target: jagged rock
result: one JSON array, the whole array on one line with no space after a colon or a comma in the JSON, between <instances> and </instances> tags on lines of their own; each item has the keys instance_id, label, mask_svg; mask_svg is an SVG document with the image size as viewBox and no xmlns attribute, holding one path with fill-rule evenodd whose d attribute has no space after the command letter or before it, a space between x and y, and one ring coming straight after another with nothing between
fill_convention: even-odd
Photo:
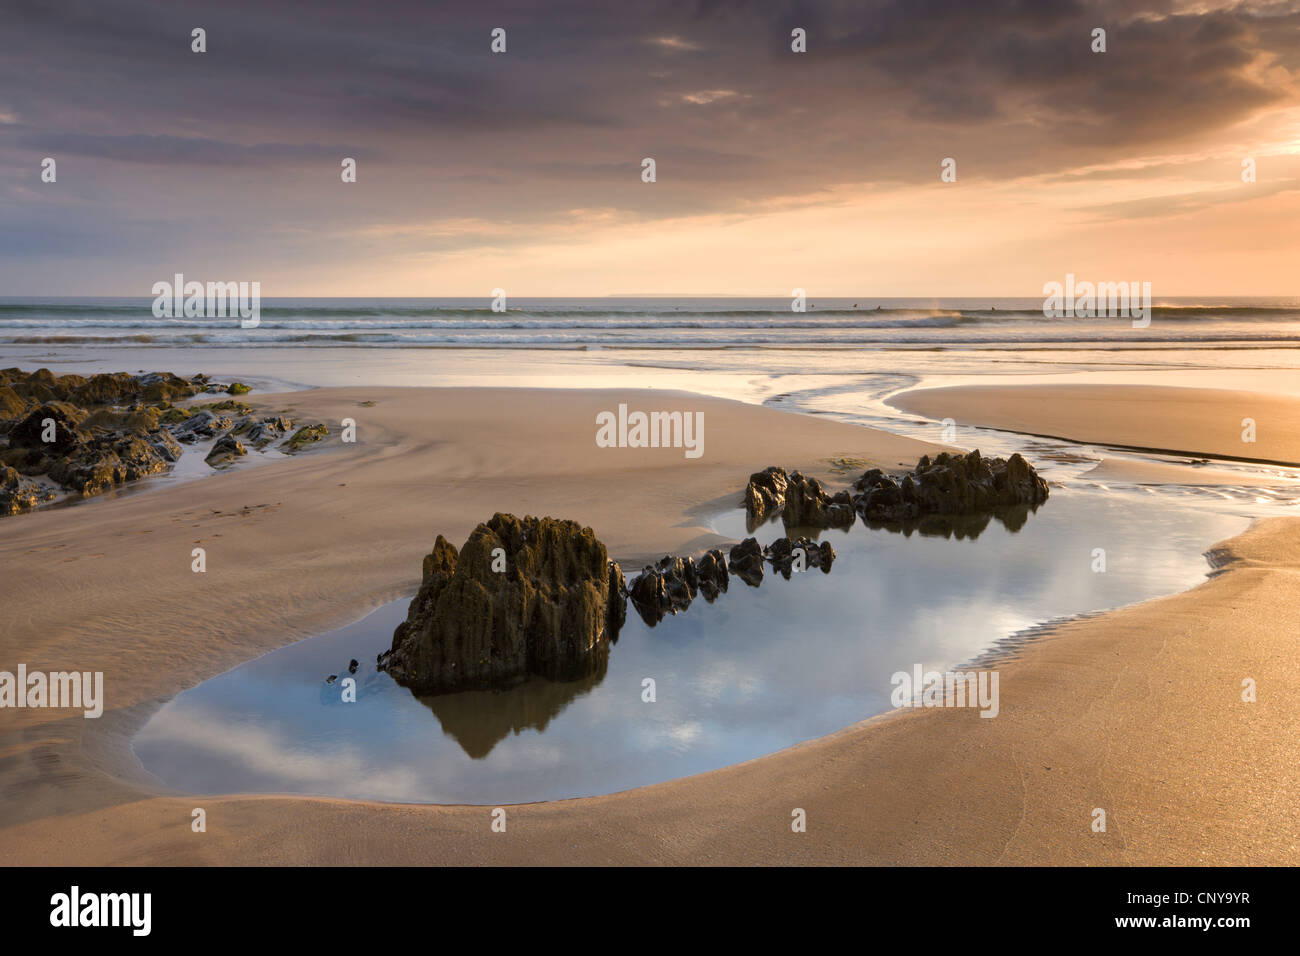
<instances>
[{"instance_id":1,"label":"jagged rock","mask_svg":"<svg viewBox=\"0 0 1300 956\"><path fill-rule=\"evenodd\" d=\"M804 536L793 540L787 537L774 541L765 550L766 557L777 571L781 573L788 579L792 571L819 568L825 573L829 573L836 553L828 541L818 542Z\"/></svg>"},{"instance_id":2,"label":"jagged rock","mask_svg":"<svg viewBox=\"0 0 1300 956\"><path fill-rule=\"evenodd\" d=\"M86 416L84 412L66 403L55 401L38 405L25 415L9 432L10 447L37 449L49 454L63 454L88 440L88 435L78 427ZM50 442L44 440L48 433L46 421L52 421L54 427Z\"/></svg>"},{"instance_id":3,"label":"jagged rock","mask_svg":"<svg viewBox=\"0 0 1300 956\"><path fill-rule=\"evenodd\" d=\"M993 474L995 488L999 496L999 503L1005 505L1040 504L1047 499L1049 492L1048 484L1019 453L1013 453L1006 461L1005 467L1000 467L1001 459L988 459L989 466ZM972 455L979 455L976 450Z\"/></svg>"},{"instance_id":4,"label":"jagged rock","mask_svg":"<svg viewBox=\"0 0 1300 956\"><path fill-rule=\"evenodd\" d=\"M147 439L162 458L171 463L177 462L183 453L182 449L170 432L164 429L160 429L150 434Z\"/></svg>"},{"instance_id":5,"label":"jagged rock","mask_svg":"<svg viewBox=\"0 0 1300 956\"><path fill-rule=\"evenodd\" d=\"M326 426L318 423L300 428L292 435L281 449L287 453L299 451L307 445L321 440L329 434Z\"/></svg>"},{"instance_id":6,"label":"jagged rock","mask_svg":"<svg viewBox=\"0 0 1300 956\"><path fill-rule=\"evenodd\" d=\"M243 416L251 415L253 408L250 404L236 399L227 399L222 401L198 406L195 410L201 409L217 413L235 414Z\"/></svg>"},{"instance_id":7,"label":"jagged rock","mask_svg":"<svg viewBox=\"0 0 1300 956\"><path fill-rule=\"evenodd\" d=\"M26 408L27 402L14 391L10 386L0 384L0 420L9 420L19 418Z\"/></svg>"},{"instance_id":8,"label":"jagged rock","mask_svg":"<svg viewBox=\"0 0 1300 956\"><path fill-rule=\"evenodd\" d=\"M173 436L182 442L191 443L212 438L230 429L233 425L232 419L224 416L220 416L208 410L202 410L191 416L173 429Z\"/></svg>"},{"instance_id":9,"label":"jagged rock","mask_svg":"<svg viewBox=\"0 0 1300 956\"><path fill-rule=\"evenodd\" d=\"M797 471L787 474L781 467L771 466L763 471L752 474L746 489L744 502L747 515L747 528L752 531L779 512L786 527L809 527L822 528L851 526L856 519L852 498L846 490L832 495L828 494L817 479L806 476Z\"/></svg>"},{"instance_id":10,"label":"jagged rock","mask_svg":"<svg viewBox=\"0 0 1300 956\"><path fill-rule=\"evenodd\" d=\"M293 427L293 421L284 417L274 416L255 421L250 419L235 425L235 433L244 435L255 447L260 448L289 434Z\"/></svg>"},{"instance_id":11,"label":"jagged rock","mask_svg":"<svg viewBox=\"0 0 1300 956\"><path fill-rule=\"evenodd\" d=\"M135 379L127 373L106 373L93 375L82 384L70 390L68 399L81 406L115 405L133 401L140 388Z\"/></svg>"},{"instance_id":12,"label":"jagged rock","mask_svg":"<svg viewBox=\"0 0 1300 956\"><path fill-rule=\"evenodd\" d=\"M151 406L137 405L124 409L101 408L90 414L79 424L83 431L95 433L113 432L126 433L150 433L158 430L161 426L161 419L159 411Z\"/></svg>"},{"instance_id":13,"label":"jagged rock","mask_svg":"<svg viewBox=\"0 0 1300 956\"><path fill-rule=\"evenodd\" d=\"M698 581L698 588L708 602L712 603L719 594L728 590L729 576L725 557L721 549L713 549L706 552L696 563L696 574Z\"/></svg>"},{"instance_id":14,"label":"jagged rock","mask_svg":"<svg viewBox=\"0 0 1300 956\"><path fill-rule=\"evenodd\" d=\"M657 570L664 576L670 601L674 610L684 610L694 598L697 588L697 576L693 559L689 557L685 558L665 556L657 565Z\"/></svg>"},{"instance_id":15,"label":"jagged rock","mask_svg":"<svg viewBox=\"0 0 1300 956\"><path fill-rule=\"evenodd\" d=\"M168 403L162 403L156 407L159 412L161 425L171 427L183 423L191 417L194 413L192 409L173 406Z\"/></svg>"},{"instance_id":16,"label":"jagged rock","mask_svg":"<svg viewBox=\"0 0 1300 956\"><path fill-rule=\"evenodd\" d=\"M179 401L199 393L201 389L196 383L181 378L169 372L146 373L134 378L139 391L132 396L132 400L149 403L170 402Z\"/></svg>"},{"instance_id":17,"label":"jagged rock","mask_svg":"<svg viewBox=\"0 0 1300 956\"><path fill-rule=\"evenodd\" d=\"M245 456L247 451L244 445L232 435L227 434L217 440L204 460L213 467L218 467L229 464L239 457Z\"/></svg>"},{"instance_id":18,"label":"jagged rock","mask_svg":"<svg viewBox=\"0 0 1300 956\"><path fill-rule=\"evenodd\" d=\"M691 558L666 556L653 566L647 566L631 584L630 597L644 620L652 626L660 621L667 614L674 614L686 609L695 597L698 581L696 568Z\"/></svg>"},{"instance_id":19,"label":"jagged rock","mask_svg":"<svg viewBox=\"0 0 1300 956\"><path fill-rule=\"evenodd\" d=\"M590 530L570 521L498 514L474 530L459 554L441 535L425 560L423 580L404 621L395 631L391 649L378 657L378 668L418 693L438 693L462 689L508 686L533 674L557 680L574 680L590 675L603 666L621 614L622 593L610 593L619 578L612 571L606 549ZM499 548L505 553L505 570L494 570L494 553Z\"/></svg>"},{"instance_id":20,"label":"jagged rock","mask_svg":"<svg viewBox=\"0 0 1300 956\"><path fill-rule=\"evenodd\" d=\"M134 376L124 372L95 374L89 378L73 374L55 377L47 368L25 373L15 367L0 371L0 384L7 385L18 395L39 403L57 400L83 407L153 403L184 399L198 392L198 386L170 373L156 373Z\"/></svg>"},{"instance_id":21,"label":"jagged rock","mask_svg":"<svg viewBox=\"0 0 1300 956\"><path fill-rule=\"evenodd\" d=\"M186 380L167 372L136 375L123 372L96 374L88 378L77 375L54 376L47 368L28 373L11 367L0 371L0 433L7 434L7 446L0 448L0 462L22 474L43 475L83 495L96 495L118 484L165 471L183 452L173 436L164 426L178 419L194 434L189 440L216 436L230 422L211 416L199 416L171 407L171 400L186 399L202 390L204 379ZM42 501L54 496L52 490L41 488Z\"/></svg>"},{"instance_id":22,"label":"jagged rock","mask_svg":"<svg viewBox=\"0 0 1300 956\"><path fill-rule=\"evenodd\" d=\"M661 574L651 567L646 567L638 577L634 579L629 590L629 598L647 625L654 626L669 612L671 605L666 582Z\"/></svg>"},{"instance_id":23,"label":"jagged rock","mask_svg":"<svg viewBox=\"0 0 1300 956\"><path fill-rule=\"evenodd\" d=\"M165 471L168 466L167 461L154 446L139 436L118 437L109 435L84 442L49 463L47 474L60 484L85 496L97 495L121 483Z\"/></svg>"},{"instance_id":24,"label":"jagged rock","mask_svg":"<svg viewBox=\"0 0 1300 956\"><path fill-rule=\"evenodd\" d=\"M729 556L729 571L739 577L749 586L758 587L762 581L764 570L762 550L756 539L751 537L744 540L731 548Z\"/></svg>"},{"instance_id":25,"label":"jagged rock","mask_svg":"<svg viewBox=\"0 0 1300 956\"><path fill-rule=\"evenodd\" d=\"M24 478L12 467L0 466L0 515L12 515L28 510L53 497L52 493L46 491L33 481Z\"/></svg>"},{"instance_id":26,"label":"jagged rock","mask_svg":"<svg viewBox=\"0 0 1300 956\"><path fill-rule=\"evenodd\" d=\"M80 454L56 460L50 466L47 472L50 478L71 490L88 497L99 494L111 488L119 479L121 463L112 452L95 454L91 449L86 449Z\"/></svg>"},{"instance_id":27,"label":"jagged rock","mask_svg":"<svg viewBox=\"0 0 1300 956\"><path fill-rule=\"evenodd\" d=\"M1037 506L1048 498L1048 485L1018 452L1008 459L984 458L975 450L964 456L941 453L932 460L924 455L914 470L898 481L875 468L865 473L852 485L858 494L854 499L855 510L870 522L903 522L929 515L971 515L1019 505Z\"/></svg>"},{"instance_id":28,"label":"jagged rock","mask_svg":"<svg viewBox=\"0 0 1300 956\"><path fill-rule=\"evenodd\" d=\"M118 481L130 481L167 470L168 461L155 445L140 436L130 435L116 439L111 446L121 465L121 476Z\"/></svg>"},{"instance_id":29,"label":"jagged rock","mask_svg":"<svg viewBox=\"0 0 1300 956\"><path fill-rule=\"evenodd\" d=\"M773 466L751 475L745 493L744 502L749 530L753 530L763 523L772 515L784 508L787 485L787 477L783 468Z\"/></svg>"},{"instance_id":30,"label":"jagged rock","mask_svg":"<svg viewBox=\"0 0 1300 956\"><path fill-rule=\"evenodd\" d=\"M822 528L851 526L856 519L852 499L847 491L838 492L834 496L828 495L817 479L805 476L798 470L789 475L782 518L786 527L809 527Z\"/></svg>"},{"instance_id":31,"label":"jagged rock","mask_svg":"<svg viewBox=\"0 0 1300 956\"><path fill-rule=\"evenodd\" d=\"M43 458L40 451L18 448L0 448L0 465L6 465L22 471L32 471L31 464Z\"/></svg>"},{"instance_id":32,"label":"jagged rock","mask_svg":"<svg viewBox=\"0 0 1300 956\"><path fill-rule=\"evenodd\" d=\"M9 368L0 371L0 382L8 386L19 396L27 401L39 403L57 399L61 397L55 389L55 376L47 369L39 369L34 372L26 373L17 368Z\"/></svg>"},{"instance_id":33,"label":"jagged rock","mask_svg":"<svg viewBox=\"0 0 1300 956\"><path fill-rule=\"evenodd\" d=\"M609 564L608 582L609 604L611 631L610 637L611 641L616 642L619 633L626 620L626 608L627 584L623 573L619 565L611 560Z\"/></svg>"}]
</instances>

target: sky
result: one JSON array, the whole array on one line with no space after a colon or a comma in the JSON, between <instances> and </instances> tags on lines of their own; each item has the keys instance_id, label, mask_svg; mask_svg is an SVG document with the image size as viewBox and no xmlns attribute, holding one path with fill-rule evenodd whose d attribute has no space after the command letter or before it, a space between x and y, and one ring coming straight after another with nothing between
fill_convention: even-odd
<instances>
[{"instance_id":1,"label":"sky","mask_svg":"<svg viewBox=\"0 0 1300 956\"><path fill-rule=\"evenodd\" d=\"M857 296L1033 296L1068 272L1093 281L1151 281L1154 295L1300 295L1300 2L1009 0L443 2L0 0L0 295L149 295L153 284L180 272L197 281L260 281L263 296L514 296L688 295ZM342 159L356 159L356 183L341 181ZM206 53L191 51L193 28L206 31ZM656 182L642 182L642 159L654 158ZM806 31L806 53L792 51L792 30ZM505 53L491 51L493 29L505 29ZM56 182L41 181L44 158L55 159ZM1094 28L1105 29L1106 52L1092 52ZM955 160L956 181L941 181L942 161ZM1254 161L1255 182L1243 182L1244 160Z\"/></svg>"}]
</instances>

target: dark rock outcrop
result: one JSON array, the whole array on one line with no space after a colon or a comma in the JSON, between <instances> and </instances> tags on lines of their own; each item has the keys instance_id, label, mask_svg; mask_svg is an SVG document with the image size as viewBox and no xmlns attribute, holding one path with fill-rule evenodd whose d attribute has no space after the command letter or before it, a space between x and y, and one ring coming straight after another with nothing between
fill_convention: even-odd
<instances>
[{"instance_id":1,"label":"dark rock outcrop","mask_svg":"<svg viewBox=\"0 0 1300 956\"><path fill-rule=\"evenodd\" d=\"M829 494L817 479L773 466L751 475L744 497L748 527L751 531L779 512L786 529L850 527L859 515L871 526L912 526L921 519L992 514L1006 508L1035 507L1048 498L1048 486L1023 457L1015 453L1007 459L984 457L977 450L965 455L939 454L933 460L924 455L913 470L899 479L873 468L854 481L851 489Z\"/></svg>"},{"instance_id":2,"label":"dark rock outcrop","mask_svg":"<svg viewBox=\"0 0 1300 956\"><path fill-rule=\"evenodd\" d=\"M81 423L80 428L84 431L96 434L115 433L151 433L161 428L162 422L160 411L157 407L144 405L135 405L124 408L103 407L87 415Z\"/></svg>"},{"instance_id":3,"label":"dark rock outcrop","mask_svg":"<svg viewBox=\"0 0 1300 956\"><path fill-rule=\"evenodd\" d=\"M159 429L158 431L150 434L147 439L162 458L171 463L177 462L183 453L182 449L170 432L165 429Z\"/></svg>"},{"instance_id":4,"label":"dark rock outcrop","mask_svg":"<svg viewBox=\"0 0 1300 956\"><path fill-rule=\"evenodd\" d=\"M666 556L653 566L647 566L630 586L630 597L644 621L652 626L669 614L675 614L686 609L696 595L698 584L697 570L692 558Z\"/></svg>"},{"instance_id":5,"label":"dark rock outcrop","mask_svg":"<svg viewBox=\"0 0 1300 956\"><path fill-rule=\"evenodd\" d=\"M788 579L792 572L818 568L828 574L836 553L830 544L802 537L795 539L781 538L763 549L753 537L732 547L730 565L720 549L709 550L697 562L690 558L666 557L653 566L647 566L630 585L631 602L647 625L656 627L666 616L686 610L694 598L701 592L710 603L728 589L730 575L735 574L751 586L759 587L763 579L765 560Z\"/></svg>"},{"instance_id":6,"label":"dark rock outcrop","mask_svg":"<svg viewBox=\"0 0 1300 956\"><path fill-rule=\"evenodd\" d=\"M867 521L876 523L905 522L931 515L948 516L981 514L1015 506L1036 506L1046 500L1049 492L1046 483L1018 452L1007 459L982 457L977 449L964 456L941 453L933 459L923 456L914 470L898 480L875 469L866 472L854 482L856 511Z\"/></svg>"},{"instance_id":7,"label":"dark rock outcrop","mask_svg":"<svg viewBox=\"0 0 1300 956\"><path fill-rule=\"evenodd\" d=\"M409 606L407 619L396 628L391 649L378 657L378 668L417 693L429 694L465 689L510 686L533 674L555 680L573 680L592 675L603 667L622 614L623 593L610 593L618 584L605 548L589 529L570 521L497 514L473 531L460 553L440 535L431 554L425 557L421 587Z\"/></svg>"},{"instance_id":8,"label":"dark rock outcrop","mask_svg":"<svg viewBox=\"0 0 1300 956\"><path fill-rule=\"evenodd\" d=\"M832 496L827 493L817 479L805 476L799 470L789 474L782 518L786 527L808 527L815 528L850 527L856 519L852 498L847 491L841 491Z\"/></svg>"},{"instance_id":9,"label":"dark rock outcrop","mask_svg":"<svg viewBox=\"0 0 1300 956\"><path fill-rule=\"evenodd\" d=\"M24 478L12 467L0 465L0 515L13 515L28 510L53 497L52 493L48 492L35 482Z\"/></svg>"},{"instance_id":10,"label":"dark rock outcrop","mask_svg":"<svg viewBox=\"0 0 1300 956\"><path fill-rule=\"evenodd\" d=\"M756 539L751 537L744 540L731 548L729 556L729 570L750 586L756 587L761 584L764 572L763 551Z\"/></svg>"},{"instance_id":11,"label":"dark rock outcrop","mask_svg":"<svg viewBox=\"0 0 1300 956\"><path fill-rule=\"evenodd\" d=\"M49 477L69 489L86 496L100 494L116 485L165 471L170 463L156 447L141 437L133 435L122 436L108 435L83 442L60 457L50 460L46 472Z\"/></svg>"},{"instance_id":12,"label":"dark rock outcrop","mask_svg":"<svg viewBox=\"0 0 1300 956\"><path fill-rule=\"evenodd\" d=\"M609 604L610 640L616 642L620 631L626 620L626 611L628 586L624 575L618 563L611 560L609 564L608 584Z\"/></svg>"},{"instance_id":13,"label":"dark rock outcrop","mask_svg":"<svg viewBox=\"0 0 1300 956\"><path fill-rule=\"evenodd\" d=\"M299 451L308 445L323 440L328 434L328 430L325 425L317 423L299 428L288 440L281 449L287 453Z\"/></svg>"},{"instance_id":14,"label":"dark rock outcrop","mask_svg":"<svg viewBox=\"0 0 1300 956\"><path fill-rule=\"evenodd\" d=\"M729 575L725 557L721 549L713 549L706 552L696 563L696 573L699 590L708 602L712 603L719 595L728 589Z\"/></svg>"},{"instance_id":15,"label":"dark rock outcrop","mask_svg":"<svg viewBox=\"0 0 1300 956\"><path fill-rule=\"evenodd\" d=\"M289 434L293 428L294 422L290 419L279 416L273 416L256 420L248 419L236 424L234 431L259 449Z\"/></svg>"},{"instance_id":16,"label":"dark rock outcrop","mask_svg":"<svg viewBox=\"0 0 1300 956\"><path fill-rule=\"evenodd\" d=\"M199 393L203 389L197 380L187 380L168 372L133 375L124 372L96 374L88 378L73 374L55 377L47 368L26 373L17 368L0 369L0 386L6 386L19 396L33 402L63 401L83 408L111 405L151 404L182 400Z\"/></svg>"},{"instance_id":17,"label":"dark rock outcrop","mask_svg":"<svg viewBox=\"0 0 1300 956\"><path fill-rule=\"evenodd\" d=\"M9 443L11 448L39 449L44 453L65 453L88 440L88 434L80 429L79 424L87 418L85 412L64 402L54 401L37 405L9 430Z\"/></svg>"},{"instance_id":18,"label":"dark rock outcrop","mask_svg":"<svg viewBox=\"0 0 1300 956\"><path fill-rule=\"evenodd\" d=\"M744 496L748 530L753 531L776 514L780 513L786 528L799 527L822 528L851 526L856 519L852 500L847 490L829 495L818 480L795 471L788 474L780 467L773 466L751 475Z\"/></svg>"},{"instance_id":19,"label":"dark rock outcrop","mask_svg":"<svg viewBox=\"0 0 1300 956\"><path fill-rule=\"evenodd\" d=\"M767 559L779 573L788 579L792 572L804 571L813 568L818 568L824 573L829 573L836 554L832 546L828 541L818 542L806 537L801 537L796 539L784 538L772 542L764 551Z\"/></svg>"},{"instance_id":20,"label":"dark rock outcrop","mask_svg":"<svg viewBox=\"0 0 1300 956\"><path fill-rule=\"evenodd\" d=\"M248 416L253 413L253 406L245 402L235 399L226 399L219 402L209 403L197 407L208 411L230 415Z\"/></svg>"},{"instance_id":21,"label":"dark rock outcrop","mask_svg":"<svg viewBox=\"0 0 1300 956\"><path fill-rule=\"evenodd\" d=\"M7 385L0 385L0 422L17 419L22 416L27 406L27 402Z\"/></svg>"},{"instance_id":22,"label":"dark rock outcrop","mask_svg":"<svg viewBox=\"0 0 1300 956\"><path fill-rule=\"evenodd\" d=\"M286 437L294 422L279 416L253 420L253 407L232 397L197 408L171 404L204 392L226 390L200 375L188 380L167 372L134 375L123 372L84 376L74 375L54 376L47 368L28 373L11 367L0 371L0 466L12 468L21 476L46 476L73 494L95 495L119 484L165 471L182 456L182 443L217 440L207 459L215 468L247 453L246 447L230 434L234 426L230 413L242 416L240 431L258 449ZM20 486L10 482L0 506L0 515L26 509L33 496L30 483ZM299 431L285 446L290 452L328 433L323 424ZM57 497L53 489L38 485L40 502Z\"/></svg>"},{"instance_id":23,"label":"dark rock outcrop","mask_svg":"<svg viewBox=\"0 0 1300 956\"><path fill-rule=\"evenodd\" d=\"M744 505L746 509L748 530L753 531L785 507L785 496L788 483L785 469L776 466L772 466L751 475L744 495Z\"/></svg>"},{"instance_id":24,"label":"dark rock outcrop","mask_svg":"<svg viewBox=\"0 0 1300 956\"><path fill-rule=\"evenodd\" d=\"M102 441L118 459L121 468L119 482L131 481L167 470L169 462L156 445L139 435L126 435L120 437L114 436Z\"/></svg>"},{"instance_id":25,"label":"dark rock outcrop","mask_svg":"<svg viewBox=\"0 0 1300 956\"><path fill-rule=\"evenodd\" d=\"M248 455L244 445L232 435L227 434L218 439L214 444L205 459L206 463L214 467L218 467L229 464L237 458Z\"/></svg>"},{"instance_id":26,"label":"dark rock outcrop","mask_svg":"<svg viewBox=\"0 0 1300 956\"><path fill-rule=\"evenodd\" d=\"M818 541L812 538L801 536L797 538L788 538L776 539L764 549L764 555L774 568L784 574L789 571L797 572L817 568L828 574L837 555L830 541Z\"/></svg>"},{"instance_id":27,"label":"dark rock outcrop","mask_svg":"<svg viewBox=\"0 0 1300 956\"><path fill-rule=\"evenodd\" d=\"M205 409L196 413L172 429L173 436L182 442L192 443L216 437L231 429L234 423L232 419Z\"/></svg>"}]
</instances>

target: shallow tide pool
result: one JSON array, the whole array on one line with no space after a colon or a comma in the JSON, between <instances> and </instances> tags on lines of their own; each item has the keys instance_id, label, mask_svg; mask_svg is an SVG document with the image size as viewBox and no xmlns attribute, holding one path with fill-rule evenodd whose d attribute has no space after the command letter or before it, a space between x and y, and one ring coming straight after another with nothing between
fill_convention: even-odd
<instances>
[{"instance_id":1,"label":"shallow tide pool","mask_svg":"<svg viewBox=\"0 0 1300 956\"><path fill-rule=\"evenodd\" d=\"M849 531L822 532L838 554L830 574L813 569L784 579L769 568L760 587L748 587L733 575L730 590L710 605L701 595L688 610L649 628L632 609L602 675L570 684L534 679L504 692L469 692L419 699L376 670L373 662L406 612L407 599L382 607L348 627L284 647L183 692L160 709L134 739L134 751L147 770L174 789L201 793L275 792L423 803L509 804L604 794L706 771L762 756L889 710L894 672L959 666L987 653L1008 637L1044 622L1133 603L1193 587L1211 571L1203 551L1246 528L1247 518L1188 507L1178 501L1053 489L1052 497L1013 532L994 518L975 538L947 538L869 529L859 522ZM356 702L344 702L341 682L325 684L328 674L344 678L351 658L358 659ZM714 526L724 535L745 537L743 512L721 515ZM756 533L765 542L784 533L777 522ZM654 679L655 702L643 701L646 678ZM1106 571L1096 573L1097 549L1104 549Z\"/></svg>"}]
</instances>

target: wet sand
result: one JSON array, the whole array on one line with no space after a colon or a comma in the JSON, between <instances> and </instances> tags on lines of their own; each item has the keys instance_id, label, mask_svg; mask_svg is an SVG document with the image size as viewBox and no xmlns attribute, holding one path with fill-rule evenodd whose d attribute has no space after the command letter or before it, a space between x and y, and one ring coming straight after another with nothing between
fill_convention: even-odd
<instances>
[{"instance_id":1,"label":"wet sand","mask_svg":"<svg viewBox=\"0 0 1300 956\"><path fill-rule=\"evenodd\" d=\"M1030 385L973 385L909 390L888 399L894 407L937 420L952 418L958 425L979 425L1022 433L1089 443L1231 459L1300 465L1300 397L1259 392L1188 387L1084 384L1038 384ZM1254 421L1253 434L1247 421Z\"/></svg>"}]
</instances>

